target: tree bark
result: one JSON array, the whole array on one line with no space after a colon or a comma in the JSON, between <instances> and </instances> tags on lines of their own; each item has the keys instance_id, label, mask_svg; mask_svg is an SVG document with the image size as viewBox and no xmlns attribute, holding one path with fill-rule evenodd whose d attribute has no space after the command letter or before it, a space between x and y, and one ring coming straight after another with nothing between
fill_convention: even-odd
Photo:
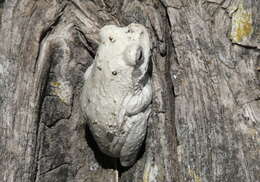
<instances>
[{"instance_id":1,"label":"tree bark","mask_svg":"<svg viewBox=\"0 0 260 182\"><path fill-rule=\"evenodd\" d=\"M0 0L0 163L0 179L4 182L99 182L107 181L134 182L142 181L147 182L254 182L259 181L259 157L260 83L260 13L260 3L256 0L94 0L74 0ZM104 25L111 24L125 26L133 22L147 26L152 38L153 88L152 116L149 120L147 136L137 162L129 168L122 168L117 160L104 155L99 150L81 114L79 103L79 97L83 83L84 72L92 64L99 41L98 32Z\"/></svg>"}]
</instances>

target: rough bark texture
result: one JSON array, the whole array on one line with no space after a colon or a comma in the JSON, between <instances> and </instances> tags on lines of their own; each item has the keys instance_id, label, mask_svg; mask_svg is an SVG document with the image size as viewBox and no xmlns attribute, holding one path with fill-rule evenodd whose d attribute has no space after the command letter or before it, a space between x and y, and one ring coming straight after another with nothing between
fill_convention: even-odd
<instances>
[{"instance_id":1,"label":"rough bark texture","mask_svg":"<svg viewBox=\"0 0 260 182\"><path fill-rule=\"evenodd\" d=\"M260 3L256 0L97 0L0 0L0 163L0 179L4 182L98 182L108 181L135 182L174 182L259 182L259 169L260 71ZM129 168L120 167L117 159L109 158L100 152L90 133L82 117L79 105L79 97L83 82L83 75L86 69L93 61L98 44L98 32L101 27L107 24L127 25L133 22L141 23L149 29L153 40L153 113L150 119L146 140L137 163Z\"/></svg>"}]
</instances>

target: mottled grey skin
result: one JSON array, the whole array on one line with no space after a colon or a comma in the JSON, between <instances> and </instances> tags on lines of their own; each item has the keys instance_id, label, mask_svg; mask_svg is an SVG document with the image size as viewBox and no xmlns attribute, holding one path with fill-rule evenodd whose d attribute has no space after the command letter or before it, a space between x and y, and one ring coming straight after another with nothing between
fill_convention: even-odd
<instances>
[{"instance_id":1,"label":"mottled grey skin","mask_svg":"<svg viewBox=\"0 0 260 182\"><path fill-rule=\"evenodd\" d=\"M148 73L148 69L150 58L150 42L149 35L144 26L137 24L133 24L121 28L113 25L109 25L102 28L100 32L101 41L93 65L85 72L85 81L81 97L81 105L83 113L88 119L88 124L98 145L103 152L108 155L114 157L119 157L122 165L127 166L131 165L135 162L137 154L142 144L146 134L147 122L151 110L150 105L152 98L152 91L150 77Z\"/></svg>"}]
</instances>

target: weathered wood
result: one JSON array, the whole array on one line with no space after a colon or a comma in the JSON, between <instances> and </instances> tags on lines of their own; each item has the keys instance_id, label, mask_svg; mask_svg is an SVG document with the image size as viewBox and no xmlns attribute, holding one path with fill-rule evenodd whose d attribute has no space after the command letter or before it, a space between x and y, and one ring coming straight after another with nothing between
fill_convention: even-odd
<instances>
[{"instance_id":1,"label":"weathered wood","mask_svg":"<svg viewBox=\"0 0 260 182\"><path fill-rule=\"evenodd\" d=\"M180 165L179 171L180 181L210 182L214 181L244 181L249 182L260 181L257 173L259 160L259 98L260 94L259 85L256 75L256 62L259 55L259 50L256 46L260 39L259 32L259 14L255 13L260 10L260 3L255 1L183 1L179 4L172 3L167 8L172 30L172 39L176 53L177 63L173 64L171 73L176 90L175 107L175 117L178 142L178 157Z\"/></svg>"},{"instance_id":2,"label":"weathered wood","mask_svg":"<svg viewBox=\"0 0 260 182\"><path fill-rule=\"evenodd\" d=\"M253 0L127 0L122 1L112 0L100 0L94 1L72 0L63 1L55 0L22 0L0 0L0 161L0 179L4 182L47 182L52 181L63 182L67 181L84 182L122 181L151 182L157 181L174 182L210 182L239 181L252 182L259 181L259 122L260 74L259 70L260 60L260 3ZM145 143L136 164L129 168L122 168L116 159L110 158L100 152L81 114L79 103L79 97L83 82L83 74L94 58L99 41L98 34L100 28L107 24L127 25L133 22L141 23L149 29L153 42L152 58L153 66L152 72L153 84L153 113L150 119Z\"/></svg>"}]
</instances>

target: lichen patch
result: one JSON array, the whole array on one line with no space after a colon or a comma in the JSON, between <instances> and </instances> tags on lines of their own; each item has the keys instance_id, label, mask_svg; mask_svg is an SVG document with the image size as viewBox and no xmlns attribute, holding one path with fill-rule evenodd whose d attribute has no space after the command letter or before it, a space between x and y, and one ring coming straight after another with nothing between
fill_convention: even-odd
<instances>
[{"instance_id":1,"label":"lichen patch","mask_svg":"<svg viewBox=\"0 0 260 182\"><path fill-rule=\"evenodd\" d=\"M194 182L202 182L201 177L200 179L200 175L199 177L194 170L190 169L189 170L189 175L193 178Z\"/></svg>"},{"instance_id":2,"label":"lichen patch","mask_svg":"<svg viewBox=\"0 0 260 182\"><path fill-rule=\"evenodd\" d=\"M72 103L71 102L72 94L72 89L69 83L69 82L60 81L58 82L51 82L50 84L52 88L51 93L51 94L59 97L63 103L68 104Z\"/></svg>"},{"instance_id":3,"label":"lichen patch","mask_svg":"<svg viewBox=\"0 0 260 182\"><path fill-rule=\"evenodd\" d=\"M241 3L238 8L233 14L232 19L232 24L231 37L232 41L237 43L241 42L252 34L253 30L252 19L252 13L245 9L244 8L242 3Z\"/></svg>"}]
</instances>

